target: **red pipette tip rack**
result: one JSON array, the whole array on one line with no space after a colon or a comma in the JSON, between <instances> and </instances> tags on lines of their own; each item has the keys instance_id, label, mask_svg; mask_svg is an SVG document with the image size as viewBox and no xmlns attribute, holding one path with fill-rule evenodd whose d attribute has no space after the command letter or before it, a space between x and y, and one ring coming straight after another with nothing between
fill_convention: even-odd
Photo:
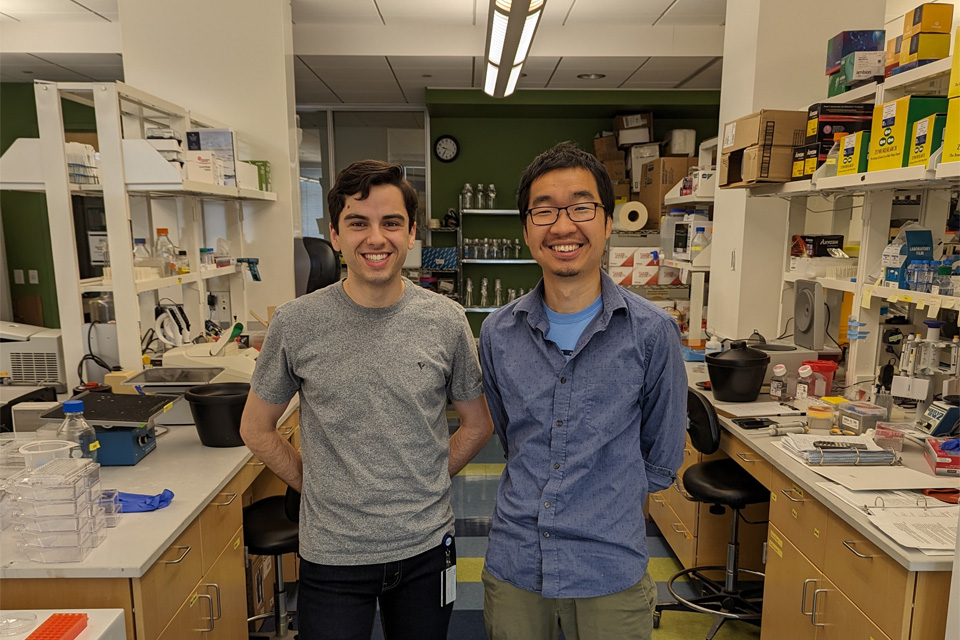
<instances>
[{"instance_id":1,"label":"red pipette tip rack","mask_svg":"<svg viewBox=\"0 0 960 640\"><path fill-rule=\"evenodd\" d=\"M26 640L73 640L87 627L88 616L84 613L54 613L26 638Z\"/></svg>"}]
</instances>

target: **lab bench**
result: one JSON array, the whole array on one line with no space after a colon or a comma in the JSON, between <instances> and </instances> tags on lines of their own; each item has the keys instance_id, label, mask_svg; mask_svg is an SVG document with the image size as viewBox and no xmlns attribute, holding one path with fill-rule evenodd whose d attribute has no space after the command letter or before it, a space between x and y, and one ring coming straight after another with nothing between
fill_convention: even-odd
<instances>
[{"instance_id":1,"label":"lab bench","mask_svg":"<svg viewBox=\"0 0 960 640\"><path fill-rule=\"evenodd\" d=\"M719 455L728 455L772 492L769 505L754 506L769 510L769 523L743 526L740 537L742 566L765 571L762 639L795 638L866 638L898 640L940 640L944 638L953 556L932 556L900 546L871 524L866 514L817 485L827 480L773 444L778 438L743 429L721 416L722 434ZM728 538L730 511L724 516L711 515L702 504L682 505L682 483L651 496L650 511L686 569L695 564L723 564ZM911 445L904 449L904 464L927 472L920 448ZM689 384L708 379L704 364L686 363ZM701 455L688 444L683 465L688 466ZM757 521L757 514L743 513L748 520Z\"/></svg>"},{"instance_id":2,"label":"lab bench","mask_svg":"<svg viewBox=\"0 0 960 640\"><path fill-rule=\"evenodd\" d=\"M1 606L5 609L61 608L66 609L123 608L127 635L131 640L178 640L182 638L235 638L247 636L245 560L242 530L242 507L255 497L282 492L272 473L263 473L265 467L246 447L216 448L202 446L194 426L175 426L159 438L156 450L132 467L101 467L101 486L131 493L157 494L168 488L176 495L168 507L153 512L124 514L117 527L108 530L106 540L80 563L40 564L29 562L17 551L12 528L0 533L0 578L4 583ZM295 397L278 423L280 432L296 446L299 440L298 403Z\"/></svg>"}]
</instances>

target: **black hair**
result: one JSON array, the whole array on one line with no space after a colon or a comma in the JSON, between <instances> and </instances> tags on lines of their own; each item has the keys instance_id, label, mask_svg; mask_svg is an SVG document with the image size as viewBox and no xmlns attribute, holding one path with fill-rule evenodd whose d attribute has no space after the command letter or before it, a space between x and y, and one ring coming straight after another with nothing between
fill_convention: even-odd
<instances>
[{"instance_id":1,"label":"black hair","mask_svg":"<svg viewBox=\"0 0 960 640\"><path fill-rule=\"evenodd\" d=\"M612 182L606 168L595 156L580 149L574 142L566 141L558 144L536 157L525 169L520 180L517 199L522 225L526 220L526 212L529 207L530 191L532 183L544 174L557 170L571 168L582 168L590 172L595 179L600 199L607 217L612 218L614 209L614 194Z\"/></svg>"},{"instance_id":2,"label":"black hair","mask_svg":"<svg viewBox=\"0 0 960 640\"><path fill-rule=\"evenodd\" d=\"M418 207L418 197L415 189L404 177L402 165L392 164L377 160L361 160L353 163L341 171L337 177L336 183L327 195L328 210L333 228L339 234L339 217L345 206L347 198L355 196L362 200L367 198L372 187L382 185L393 185L401 190L408 219L408 231L412 230Z\"/></svg>"}]
</instances>

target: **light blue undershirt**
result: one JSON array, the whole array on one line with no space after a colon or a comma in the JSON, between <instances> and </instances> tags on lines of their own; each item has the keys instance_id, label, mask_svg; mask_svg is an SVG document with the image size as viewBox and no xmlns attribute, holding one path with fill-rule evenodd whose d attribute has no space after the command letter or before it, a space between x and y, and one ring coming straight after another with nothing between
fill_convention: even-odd
<instances>
[{"instance_id":1,"label":"light blue undershirt","mask_svg":"<svg viewBox=\"0 0 960 640\"><path fill-rule=\"evenodd\" d=\"M583 331L602 308L602 297L598 296L596 300L586 308L578 312L566 314L553 311L544 303L543 307L549 322L549 329L546 335L547 339L557 344L565 358L569 360Z\"/></svg>"}]
</instances>

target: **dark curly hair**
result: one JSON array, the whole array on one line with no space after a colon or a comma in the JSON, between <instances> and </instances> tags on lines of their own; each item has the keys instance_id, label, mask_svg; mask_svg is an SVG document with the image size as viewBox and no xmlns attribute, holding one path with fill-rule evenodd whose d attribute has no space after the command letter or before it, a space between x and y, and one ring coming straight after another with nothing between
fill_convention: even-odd
<instances>
[{"instance_id":1,"label":"dark curly hair","mask_svg":"<svg viewBox=\"0 0 960 640\"><path fill-rule=\"evenodd\" d=\"M348 198L358 195L360 200L367 199L372 187L382 185L393 185L400 189L403 196L406 212L408 216L408 231L413 229L418 207L418 197L415 189L404 177L402 165L392 164L377 160L361 160L353 163L341 171L337 177L336 183L327 195L328 210L333 228L339 234L339 219Z\"/></svg>"},{"instance_id":2,"label":"dark curly hair","mask_svg":"<svg viewBox=\"0 0 960 640\"><path fill-rule=\"evenodd\" d=\"M532 183L541 176L555 170L571 168L582 168L590 172L595 178L600 199L607 217L613 217L615 199L612 182L606 168L595 156L580 149L574 142L566 141L558 144L536 157L525 169L520 180L517 199L522 225L526 220L526 212L529 207L530 191Z\"/></svg>"}]
</instances>

